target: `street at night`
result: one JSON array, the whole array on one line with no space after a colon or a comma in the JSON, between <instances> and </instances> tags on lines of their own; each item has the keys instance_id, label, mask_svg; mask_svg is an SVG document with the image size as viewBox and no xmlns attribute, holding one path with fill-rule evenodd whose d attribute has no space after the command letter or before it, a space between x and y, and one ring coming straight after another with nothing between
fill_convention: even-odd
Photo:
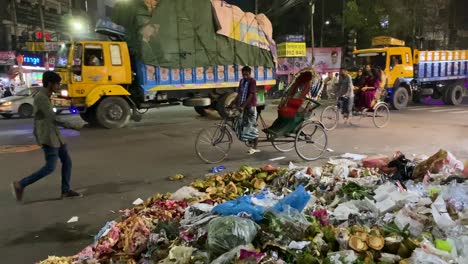
<instances>
[{"instance_id":1,"label":"street at night","mask_svg":"<svg viewBox=\"0 0 468 264\"><path fill-rule=\"evenodd\" d=\"M0 154L1 181L0 198L3 217L0 224L0 235L3 239L0 250L4 263L31 263L45 258L49 255L71 255L88 245L104 223L119 217L119 210L133 207L132 202L138 198L144 199L156 193L172 192L184 185L209 173L212 166L201 162L195 154L194 145L196 135L201 129L219 121L214 118L200 118L191 109L183 106L154 110L145 115L142 123L131 123L127 129L111 130L84 128L80 131L63 130L73 159L72 187L84 193L84 197L72 200L59 200L60 190L60 175L59 170L26 190L23 204L17 204L11 196L9 183L30 173L44 161L40 150L22 153ZM326 154L320 161L304 163L294 152L285 155L274 150L270 145L261 145L262 152L250 157L246 152L247 148L237 141L228 159L222 163L229 170L234 170L244 164L255 166L270 164L287 167L289 162L310 166L323 163L329 157L346 153L391 155L398 150L408 155L431 154L442 148L451 150L457 157L468 157L468 140L465 136L468 132L468 104L457 107L418 105L401 112L392 111L389 126L380 130L372 126L371 120L363 119L351 127L340 124L336 130L329 133L329 147L335 152ZM34 144L31 119L0 120L0 145L25 145ZM269 123L274 119L276 106L271 104L264 116ZM187 177L181 181L172 182L167 178L180 173ZM79 216L79 222L72 224L66 223L72 216ZM287 158L274 162L268 160L283 156ZM63 115L59 118L74 119L79 117Z\"/></svg>"},{"instance_id":2,"label":"street at night","mask_svg":"<svg viewBox=\"0 0 468 264\"><path fill-rule=\"evenodd\" d=\"M40 0L0 0L0 220L0 264L423 264L468 264L468 13L467 0Z\"/></svg>"}]
</instances>

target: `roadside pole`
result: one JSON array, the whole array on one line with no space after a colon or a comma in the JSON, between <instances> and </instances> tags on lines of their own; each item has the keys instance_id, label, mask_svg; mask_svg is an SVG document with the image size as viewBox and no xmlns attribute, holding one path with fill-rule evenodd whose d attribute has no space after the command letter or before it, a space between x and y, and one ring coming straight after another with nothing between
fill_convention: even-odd
<instances>
[{"instance_id":1,"label":"roadside pole","mask_svg":"<svg viewBox=\"0 0 468 264\"><path fill-rule=\"evenodd\" d=\"M39 8L41 24L42 37L43 41L44 48L45 54L45 68L47 72L49 69L49 56L46 45L47 41L45 35L45 27L43 9L43 5L41 4L39 4Z\"/></svg>"}]
</instances>

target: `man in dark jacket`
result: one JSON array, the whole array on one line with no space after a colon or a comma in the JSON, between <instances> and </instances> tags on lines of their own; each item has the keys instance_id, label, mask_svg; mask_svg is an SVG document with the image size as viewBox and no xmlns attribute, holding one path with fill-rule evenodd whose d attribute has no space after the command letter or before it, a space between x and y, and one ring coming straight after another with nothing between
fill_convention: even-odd
<instances>
[{"instance_id":1,"label":"man in dark jacket","mask_svg":"<svg viewBox=\"0 0 468 264\"><path fill-rule=\"evenodd\" d=\"M60 88L61 77L56 72L48 71L43 73L43 83L44 87L34 96L34 134L38 145L42 146L46 163L41 169L18 182L13 182L12 187L17 201L22 201L24 189L28 186L50 174L55 170L58 159L62 164L62 180L61 197L65 198L82 197L82 195L70 189L70 182L72 166L72 162L70 157L64 140L57 125L63 126L63 123L56 121L55 114L52 109L50 98L53 92L59 92Z\"/></svg>"}]
</instances>

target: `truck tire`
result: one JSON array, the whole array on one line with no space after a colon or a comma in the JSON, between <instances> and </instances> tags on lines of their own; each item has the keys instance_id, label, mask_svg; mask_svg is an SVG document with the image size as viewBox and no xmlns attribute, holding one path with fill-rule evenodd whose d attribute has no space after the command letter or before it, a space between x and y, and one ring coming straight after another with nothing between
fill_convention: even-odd
<instances>
[{"instance_id":1,"label":"truck tire","mask_svg":"<svg viewBox=\"0 0 468 264\"><path fill-rule=\"evenodd\" d=\"M237 93L235 92L228 92L219 97L219 98L216 103L216 109L219 114L222 118L224 118L228 117L228 113L226 111L226 107L232 104L232 102L236 99L237 95Z\"/></svg>"},{"instance_id":2,"label":"truck tire","mask_svg":"<svg viewBox=\"0 0 468 264\"><path fill-rule=\"evenodd\" d=\"M29 104L25 103L20 106L18 112L20 117L23 118L28 118L32 116L33 114L33 106Z\"/></svg>"},{"instance_id":3,"label":"truck tire","mask_svg":"<svg viewBox=\"0 0 468 264\"><path fill-rule=\"evenodd\" d=\"M208 107L204 106L195 106L194 109L196 113L203 117L207 116L208 115L207 111L206 111Z\"/></svg>"},{"instance_id":4,"label":"truck tire","mask_svg":"<svg viewBox=\"0 0 468 264\"><path fill-rule=\"evenodd\" d=\"M190 98L183 101L183 106L194 107L200 106L201 107L206 106L210 106L211 104L211 99L209 98Z\"/></svg>"},{"instance_id":5,"label":"truck tire","mask_svg":"<svg viewBox=\"0 0 468 264\"><path fill-rule=\"evenodd\" d=\"M85 111L87 112L80 113L81 118L91 126L95 127L99 126L96 115L96 106L92 106Z\"/></svg>"},{"instance_id":6,"label":"truck tire","mask_svg":"<svg viewBox=\"0 0 468 264\"><path fill-rule=\"evenodd\" d=\"M462 86L460 85L455 85L449 89L449 92L447 98L447 103L451 105L459 105L462 103L463 99L464 91Z\"/></svg>"},{"instance_id":7,"label":"truck tire","mask_svg":"<svg viewBox=\"0 0 468 264\"><path fill-rule=\"evenodd\" d=\"M107 97L101 101L97 107L96 117L99 124L104 127L109 129L120 128L124 127L129 122L131 114L131 109L128 103L124 98L120 97Z\"/></svg>"},{"instance_id":8,"label":"truck tire","mask_svg":"<svg viewBox=\"0 0 468 264\"><path fill-rule=\"evenodd\" d=\"M403 87L399 87L395 92L393 95L392 101L392 105L394 109L399 110L405 109L407 106L409 102L409 95L407 90Z\"/></svg>"}]
</instances>

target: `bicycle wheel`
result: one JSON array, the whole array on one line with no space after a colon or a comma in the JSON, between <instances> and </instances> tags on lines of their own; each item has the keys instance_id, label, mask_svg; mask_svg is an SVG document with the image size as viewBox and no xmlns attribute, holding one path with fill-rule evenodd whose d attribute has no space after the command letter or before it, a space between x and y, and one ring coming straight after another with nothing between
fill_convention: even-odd
<instances>
[{"instance_id":1,"label":"bicycle wheel","mask_svg":"<svg viewBox=\"0 0 468 264\"><path fill-rule=\"evenodd\" d=\"M207 163L213 164L221 162L226 159L230 150L233 140L232 136L228 130L226 126L212 126L201 131L198 135L196 141L195 147L197 155L200 159Z\"/></svg>"},{"instance_id":2,"label":"bicycle wheel","mask_svg":"<svg viewBox=\"0 0 468 264\"><path fill-rule=\"evenodd\" d=\"M390 111L388 107L384 104L383 103L375 106L373 116L373 121L374 125L378 128L384 128L388 124L390 117Z\"/></svg>"},{"instance_id":3,"label":"bicycle wheel","mask_svg":"<svg viewBox=\"0 0 468 264\"><path fill-rule=\"evenodd\" d=\"M320 120L324 127L327 131L333 130L337 127L339 119L339 112L337 107L335 106L329 106L325 108L321 114L321 116Z\"/></svg>"},{"instance_id":4,"label":"bicycle wheel","mask_svg":"<svg viewBox=\"0 0 468 264\"><path fill-rule=\"evenodd\" d=\"M302 126L296 136L295 147L297 154L304 160L309 161L313 161L319 159L327 149L328 140L326 132L324 128L320 124L314 123L309 123Z\"/></svg>"},{"instance_id":5,"label":"bicycle wheel","mask_svg":"<svg viewBox=\"0 0 468 264\"><path fill-rule=\"evenodd\" d=\"M276 150L280 152L285 153L289 152L293 150L295 146L295 141L292 139L294 138L289 138L290 140L290 142L282 142L288 140L288 138L284 138L284 137L281 139L273 137L272 139L271 137L271 142L273 146Z\"/></svg>"}]
</instances>

